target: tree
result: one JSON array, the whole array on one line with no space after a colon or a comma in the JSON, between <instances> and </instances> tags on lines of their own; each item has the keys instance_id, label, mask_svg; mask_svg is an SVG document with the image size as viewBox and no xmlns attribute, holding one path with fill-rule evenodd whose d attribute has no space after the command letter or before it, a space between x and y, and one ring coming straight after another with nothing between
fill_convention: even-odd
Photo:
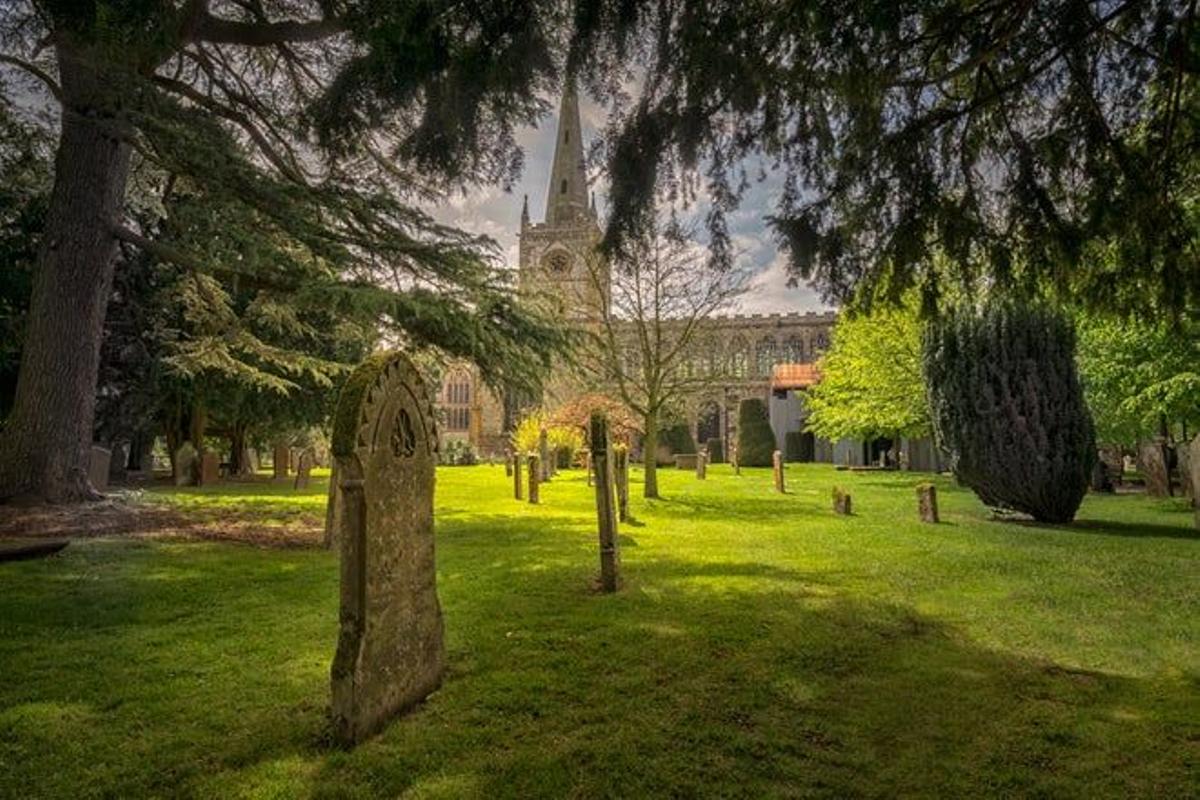
<instances>
[{"instance_id":1,"label":"tree","mask_svg":"<svg viewBox=\"0 0 1200 800\"><path fill-rule=\"evenodd\" d=\"M920 287L928 304L936 302L946 283L1034 294L1046 288L1095 308L1169 315L1200 304L1198 158L1200 46L1194 2L1183 0L968 2L745 3L740 0L681 0L669 3L611 3L581 2L575 58L613 109L604 156L612 179L605 247L615 251L639 235L644 211L664 185L685 199L702 191L712 201L709 222L718 254L729 251L726 219L753 178L753 158L783 186L772 225L790 254L793 277L816 280L827 298L844 303L857 296L899 301L911 287ZM933 256L940 251L950 258L949 282ZM626 75L640 76L633 98Z\"/></svg>"},{"instance_id":2,"label":"tree","mask_svg":"<svg viewBox=\"0 0 1200 800\"><path fill-rule=\"evenodd\" d=\"M912 298L903 307L874 309L869 313L842 313L833 330L831 346L819 360L820 381L809 390L804 403L809 412L807 428L817 435L832 440L847 438L866 440L884 436L927 436L930 430L929 407L922 367L921 342L923 326Z\"/></svg>"},{"instance_id":3,"label":"tree","mask_svg":"<svg viewBox=\"0 0 1200 800\"><path fill-rule=\"evenodd\" d=\"M767 409L763 401L757 398L748 398L742 400L739 406L738 427L738 440L737 461L740 466L773 466L773 454L776 449L776 438L769 421Z\"/></svg>"},{"instance_id":4,"label":"tree","mask_svg":"<svg viewBox=\"0 0 1200 800\"><path fill-rule=\"evenodd\" d=\"M1067 317L1044 306L990 303L979 310L965 306L931 323L924 340L924 366L931 399L931 415L937 441L948 454L954 475L988 506L1027 513L1042 522L1066 523L1072 520L1082 500L1096 456L1093 427L1076 372L1074 330Z\"/></svg>"},{"instance_id":5,"label":"tree","mask_svg":"<svg viewBox=\"0 0 1200 800\"><path fill-rule=\"evenodd\" d=\"M22 0L0 10L0 66L39 84L61 108L54 180L37 260L18 381L0 449L0 499L24 492L57 501L93 497L87 478L102 328L120 241L203 275L214 273L303 288L334 306L350 302L373 305L381 323L404 344L433 345L476 362L489 383L534 384L564 341L555 324L517 303L511 278L498 267L493 244L436 224L410 204L455 185L510 178L521 162L511 131L546 110L536 93L554 79L560 15L543 5L452 4L430 14L406 3L204 0L147 3ZM222 236L193 247L166 225L148 229L129 213L126 190L131 168L145 165L160 187L180 181L223 217ZM30 91L6 80L0 86L8 98Z\"/></svg>"},{"instance_id":6,"label":"tree","mask_svg":"<svg viewBox=\"0 0 1200 800\"><path fill-rule=\"evenodd\" d=\"M696 389L710 383L715 377L711 370L698 369L695 349L702 341L702 329L706 321L719 312L730 308L746 290L747 274L743 269L723 267L710 259L676 220L657 222L645 239L624 251L624 257L608 266L598 258L589 260L589 275L595 290L589 295L600 300L589 310L595 321L592 340L585 348L581 361L585 369L602 381L613 386L627 406L642 419L645 498L658 497L656 453L663 413Z\"/></svg>"},{"instance_id":7,"label":"tree","mask_svg":"<svg viewBox=\"0 0 1200 800\"><path fill-rule=\"evenodd\" d=\"M1130 446L1178 424L1181 438L1200 430L1200 321L1188 318L1180 326L1101 318L1085 314L1079 321L1079 347L1077 359L1087 401L1096 425L1098 440L1103 443Z\"/></svg>"}]
</instances>

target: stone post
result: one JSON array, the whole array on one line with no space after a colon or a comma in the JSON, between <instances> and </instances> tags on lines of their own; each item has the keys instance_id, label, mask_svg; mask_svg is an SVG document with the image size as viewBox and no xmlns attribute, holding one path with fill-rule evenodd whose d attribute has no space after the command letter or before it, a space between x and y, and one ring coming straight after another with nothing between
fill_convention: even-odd
<instances>
[{"instance_id":1,"label":"stone post","mask_svg":"<svg viewBox=\"0 0 1200 800\"><path fill-rule=\"evenodd\" d=\"M936 487L931 483L923 483L916 486L916 492L918 500L918 509L920 521L928 523L939 523L939 517L937 504Z\"/></svg>"},{"instance_id":2,"label":"stone post","mask_svg":"<svg viewBox=\"0 0 1200 800\"><path fill-rule=\"evenodd\" d=\"M615 479L617 495L618 517L620 522L628 522L628 498L629 474L628 469L629 453L627 448L614 448L615 466Z\"/></svg>"},{"instance_id":3,"label":"stone post","mask_svg":"<svg viewBox=\"0 0 1200 800\"><path fill-rule=\"evenodd\" d=\"M514 499L519 500L523 500L522 485L522 471L521 454L514 452L509 463L509 472L513 479L513 487Z\"/></svg>"},{"instance_id":4,"label":"stone post","mask_svg":"<svg viewBox=\"0 0 1200 800\"><path fill-rule=\"evenodd\" d=\"M705 450L701 450L697 453L696 464L696 476L698 480L706 480L706 469L708 458L708 452Z\"/></svg>"},{"instance_id":5,"label":"stone post","mask_svg":"<svg viewBox=\"0 0 1200 800\"><path fill-rule=\"evenodd\" d=\"M851 495L839 487L834 487L832 491L833 503L833 509L836 514L843 515L850 515L852 511Z\"/></svg>"},{"instance_id":6,"label":"stone post","mask_svg":"<svg viewBox=\"0 0 1200 800\"><path fill-rule=\"evenodd\" d=\"M785 481L782 454L778 449L773 452L773 470L775 490L780 493L785 493Z\"/></svg>"},{"instance_id":7,"label":"stone post","mask_svg":"<svg viewBox=\"0 0 1200 800\"><path fill-rule=\"evenodd\" d=\"M531 504L539 504L539 487L541 476L541 467L539 454L532 453L527 456L528 466L528 502Z\"/></svg>"},{"instance_id":8,"label":"stone post","mask_svg":"<svg viewBox=\"0 0 1200 800\"><path fill-rule=\"evenodd\" d=\"M615 592L619 582L619 554L616 510L614 506L613 475L607 420L602 412L593 412L590 419L590 444L596 476L595 489L600 551L601 577L601 587L604 592Z\"/></svg>"}]
</instances>

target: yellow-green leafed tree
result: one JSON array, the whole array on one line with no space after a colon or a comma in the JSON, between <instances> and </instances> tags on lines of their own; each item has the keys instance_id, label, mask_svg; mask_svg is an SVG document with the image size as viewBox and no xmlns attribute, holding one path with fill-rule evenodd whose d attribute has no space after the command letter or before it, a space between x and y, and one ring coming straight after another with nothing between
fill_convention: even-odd
<instances>
[{"instance_id":1,"label":"yellow-green leafed tree","mask_svg":"<svg viewBox=\"0 0 1200 800\"><path fill-rule=\"evenodd\" d=\"M930 432L929 406L922 370L922 324L914 303L901 307L875 310L868 314L842 315L834 327L831 347L819 361L820 381L808 394L806 405L810 412L807 428L818 436L833 440L844 438L864 439L884 435L924 436Z\"/></svg>"}]
</instances>

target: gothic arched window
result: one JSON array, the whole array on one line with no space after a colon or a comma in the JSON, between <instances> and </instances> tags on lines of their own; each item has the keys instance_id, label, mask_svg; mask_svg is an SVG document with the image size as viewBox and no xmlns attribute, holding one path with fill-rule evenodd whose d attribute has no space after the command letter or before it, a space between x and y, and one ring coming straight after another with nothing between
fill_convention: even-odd
<instances>
[{"instance_id":1,"label":"gothic arched window","mask_svg":"<svg viewBox=\"0 0 1200 800\"><path fill-rule=\"evenodd\" d=\"M804 363L804 342L798 335L791 335L784 343L783 361L786 363Z\"/></svg>"},{"instance_id":2,"label":"gothic arched window","mask_svg":"<svg viewBox=\"0 0 1200 800\"><path fill-rule=\"evenodd\" d=\"M446 427L448 431L466 431L470 430L472 389L470 374L466 370L456 369L447 376L443 391L443 404L446 414Z\"/></svg>"},{"instance_id":3,"label":"gothic arched window","mask_svg":"<svg viewBox=\"0 0 1200 800\"><path fill-rule=\"evenodd\" d=\"M749 365L749 346L744 337L739 334L732 339L728 346L729 368L732 376L738 378L746 378Z\"/></svg>"},{"instance_id":4,"label":"gothic arched window","mask_svg":"<svg viewBox=\"0 0 1200 800\"><path fill-rule=\"evenodd\" d=\"M756 374L761 375L769 375L777 359L777 344L775 339L769 336L765 336L758 341L756 348Z\"/></svg>"},{"instance_id":5,"label":"gothic arched window","mask_svg":"<svg viewBox=\"0 0 1200 800\"><path fill-rule=\"evenodd\" d=\"M816 334L813 346L813 356L814 358L822 353L828 348L829 343L827 334L825 331L821 331Z\"/></svg>"}]
</instances>

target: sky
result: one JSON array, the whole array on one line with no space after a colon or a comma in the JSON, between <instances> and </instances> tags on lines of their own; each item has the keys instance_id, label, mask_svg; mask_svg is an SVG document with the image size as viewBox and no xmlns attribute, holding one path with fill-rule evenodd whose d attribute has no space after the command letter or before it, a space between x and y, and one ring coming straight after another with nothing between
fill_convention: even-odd
<instances>
[{"instance_id":1,"label":"sky","mask_svg":"<svg viewBox=\"0 0 1200 800\"><path fill-rule=\"evenodd\" d=\"M515 268L518 258L517 238L523 195L528 195L532 222L543 220L557 125L557 98L553 104L555 111L538 126L524 129L518 133L518 142L525 152L525 168L520 180L510 194L497 186L478 187L466 194L456 193L429 210L438 220L473 233L487 235L499 243L507 264ZM784 256L763 219L774 207L779 185L768 179L747 192L742 205L727 221L735 248L753 273L749 292L742 298L738 313L783 313L827 310L816 292L806 285L788 288ZM585 96L580 96L585 149L594 139L605 118L605 110ZM591 175L601 216L605 208L605 183L593 169Z\"/></svg>"}]
</instances>

